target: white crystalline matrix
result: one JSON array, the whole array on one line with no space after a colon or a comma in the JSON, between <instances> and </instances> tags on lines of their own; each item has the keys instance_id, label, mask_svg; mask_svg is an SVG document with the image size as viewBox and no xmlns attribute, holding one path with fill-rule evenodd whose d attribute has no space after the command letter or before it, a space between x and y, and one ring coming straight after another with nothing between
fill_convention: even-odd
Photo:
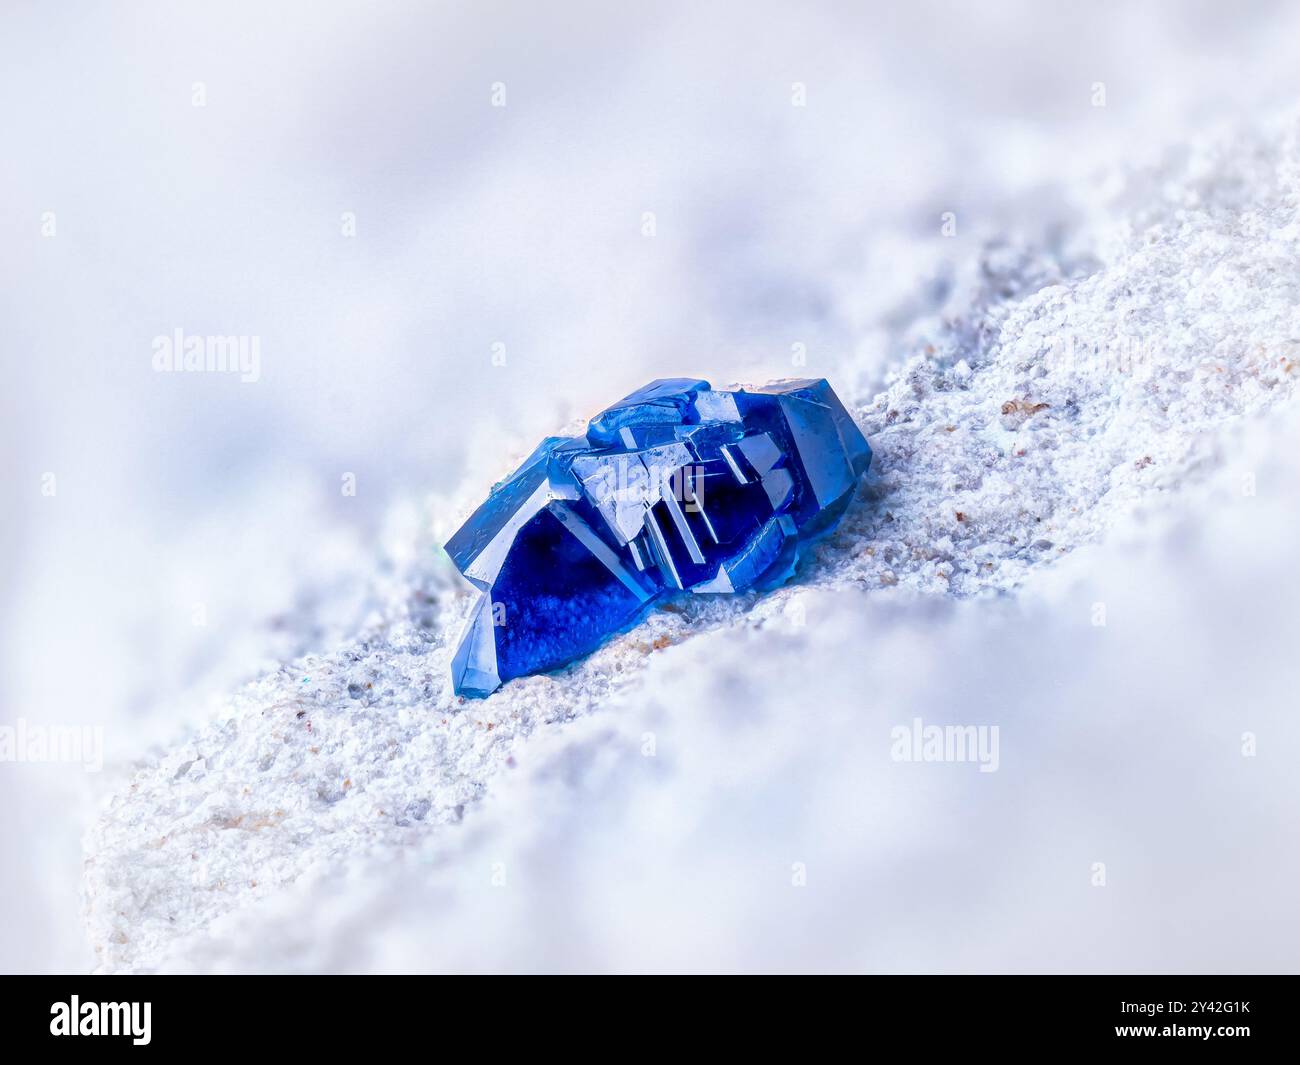
<instances>
[{"instance_id":1,"label":"white crystalline matrix","mask_svg":"<svg viewBox=\"0 0 1300 1065\"><path fill-rule=\"evenodd\" d=\"M1290 397L1300 372L1300 148L1294 120L1184 147L1154 170L1122 172L1107 197L1057 245L1005 241L957 268L956 280L939 304L921 308L903 331L910 345L878 396L856 395L854 412L877 457L840 531L819 546L792 585L765 598L712 599L656 612L641 626L564 672L514 681L482 704L456 700L448 682L448 657L469 603L443 562L412 563L378 608L376 623L344 649L298 660L235 694L212 721L167 755L146 762L108 805L86 841L85 893L88 930L103 970L418 966L399 939L444 944L430 967L476 964L455 919L506 897L518 922L530 916L522 897L565 897L556 873L532 886L536 896L482 894L511 883L511 862L493 859L493 848L581 863L601 852L615 868L658 840L684 869L753 859L753 836L721 825L693 840L682 821L711 814L684 799L716 774L770 781L769 766L788 748L791 780L808 771L808 744L756 744L738 719L727 741L700 718L690 752L667 743L680 702L659 703L658 692L693 688L671 664L707 662L760 721L775 703L797 703L807 730L818 728L818 707L790 694L788 651L771 644L773 625L819 626L803 605L818 594L838 597L829 612L852 631L854 593L882 596L912 632L938 597L966 599L1023 589L1030 575L1103 536L1140 509L1188 507L1188 486L1220 470L1225 435ZM885 822L836 836L840 869L870 869L873 854L900 846ZM653 748L629 764L654 767L653 783L617 783L629 722L654 722L628 741ZM733 912L716 898L715 927L739 934L748 919L782 923L784 901ZM597 925L618 888L587 867L572 873ZM903 669L874 676L876 700L905 706L917 676ZM634 787L678 810L672 827L654 822L645 804L619 803ZM581 838L584 802L599 793L604 850ZM821 685L859 666L844 655L817 659ZM871 378L867 354L842 366L836 389ZM521 968L557 960L543 944L519 944ZM734 963L766 966L782 955L757 943ZM812 925L805 933L829 947L844 930ZM576 953L594 965L618 965L617 943L608 955ZM465 485L455 504L462 513L485 486ZM828 751L826 775L855 795ZM547 834L552 822L580 834L572 842ZM782 852L764 858L785 868L798 859ZM859 796L863 811L888 796ZM845 722L827 709L826 729Z\"/></svg>"}]
</instances>

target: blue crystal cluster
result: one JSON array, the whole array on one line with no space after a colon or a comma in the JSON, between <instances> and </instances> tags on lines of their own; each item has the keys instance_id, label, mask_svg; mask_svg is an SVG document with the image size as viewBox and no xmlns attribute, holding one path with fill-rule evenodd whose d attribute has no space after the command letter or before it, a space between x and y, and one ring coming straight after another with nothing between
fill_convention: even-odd
<instances>
[{"instance_id":1,"label":"blue crystal cluster","mask_svg":"<svg viewBox=\"0 0 1300 1065\"><path fill-rule=\"evenodd\" d=\"M657 599L679 592L726 593L775 587L793 574L801 545L836 526L872 458L865 438L825 380L780 381L762 388L720 392L703 380L669 379L652 382L590 419L585 437L547 437L512 476L502 481L445 546L460 572L482 592L452 661L453 683L459 695L486 696L511 678L555 669L593 650L610 635L631 627Z\"/></svg>"}]
</instances>

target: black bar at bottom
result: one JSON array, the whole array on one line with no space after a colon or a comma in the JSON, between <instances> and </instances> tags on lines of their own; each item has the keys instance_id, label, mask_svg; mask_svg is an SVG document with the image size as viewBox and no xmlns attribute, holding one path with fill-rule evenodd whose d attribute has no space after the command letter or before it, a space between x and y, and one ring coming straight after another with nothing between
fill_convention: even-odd
<instances>
[{"instance_id":1,"label":"black bar at bottom","mask_svg":"<svg viewBox=\"0 0 1300 1065\"><path fill-rule=\"evenodd\" d=\"M1197 1044L1227 1055L1249 1050L1288 1051L1295 1043L1294 977L1219 976L1007 977L873 976L839 982L750 981L724 988L686 988L651 979L583 981L581 986L513 988L435 977L39 977L7 977L0 986L0 1016L7 1049L40 1052L72 1047L89 1052L114 1046L135 1053L200 1049L204 1054L276 1050L317 1051L336 1061L343 1054L419 1044L453 1046L464 1039L491 1054L515 1037L539 1052L554 1052L560 1044L600 1053L627 1047L693 1050L697 1031L736 1046L783 1037L794 1042L848 1038L865 1052L888 1045L919 1050L1033 1048L1044 1050L1169 1044L1181 1051Z\"/></svg>"}]
</instances>

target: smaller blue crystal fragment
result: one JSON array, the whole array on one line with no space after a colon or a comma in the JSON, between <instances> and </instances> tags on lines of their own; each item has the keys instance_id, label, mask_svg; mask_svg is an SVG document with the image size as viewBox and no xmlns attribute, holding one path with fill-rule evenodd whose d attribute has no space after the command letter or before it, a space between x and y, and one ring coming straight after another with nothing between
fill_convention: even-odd
<instances>
[{"instance_id":1,"label":"smaller blue crystal fragment","mask_svg":"<svg viewBox=\"0 0 1300 1065\"><path fill-rule=\"evenodd\" d=\"M720 593L773 588L793 575L802 545L835 528L872 459L868 443L825 379L782 381L757 389L715 391L702 379L655 380L592 418L583 437L548 437L511 476L500 483L445 547L458 569L481 592L451 664L457 694L484 697L512 678L560 668L635 624L656 600L677 592Z\"/></svg>"}]
</instances>

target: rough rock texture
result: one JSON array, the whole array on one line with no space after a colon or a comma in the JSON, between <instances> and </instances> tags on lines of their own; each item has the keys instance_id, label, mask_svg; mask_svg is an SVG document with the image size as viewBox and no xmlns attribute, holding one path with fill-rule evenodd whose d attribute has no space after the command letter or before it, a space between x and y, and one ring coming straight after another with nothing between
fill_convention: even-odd
<instances>
[{"instance_id":1,"label":"rough rock texture","mask_svg":"<svg viewBox=\"0 0 1300 1065\"><path fill-rule=\"evenodd\" d=\"M837 924L792 911L789 870L803 840L836 875L832 915L866 882L889 900L880 853L926 862L923 811L938 818L962 800L955 775L918 794L888 775L887 749L866 726L883 711L854 703L857 688L894 693L880 726L947 703L917 646L945 646L956 660L978 663L997 653L990 630L1040 648L1038 663L1002 685L1048 684L1049 581L1037 580L1014 616L985 599L955 607L942 600L1016 591L1046 564L1092 543L1162 497L1199 500L1189 485L1223 473L1225 432L1291 397L1300 347L1300 156L1294 121L1178 150L1158 170L1117 175L1093 213L1053 247L1001 243L970 264L907 327L912 349L876 396L857 394L855 415L877 456L871 474L839 531L817 548L792 585L769 596L673 603L572 669L514 682L481 704L453 697L447 659L471 600L430 537L417 544L365 632L335 654L308 655L238 692L211 722L165 756L148 762L110 803L85 843L87 928L103 969L681 967L694 936L706 967L797 967L821 959L862 968L906 956L884 919L873 917L834 949ZM659 939L620 908L620 885L646 905L636 880L661 880L667 867L692 880L694 903L677 898ZM1032 780L998 773L990 812L1032 820ZM591 939L569 914L547 929L544 901L584 896ZM778 886L748 894L731 878L755 863L774 873ZM821 782L810 731L840 737ZM971 860L987 877L976 890L1007 888L988 855ZM835 386L847 402L864 375L847 361ZM1030 940L1003 947L1002 963L1039 959ZM1068 725L1047 745L1093 742L1079 725ZM758 923L772 934L747 952L735 939ZM466 484L453 509L463 515L483 486ZM1032 883L1053 886L1065 873L1035 866ZM1079 672L1062 705L1088 700ZM713 698L724 707L691 723L688 713ZM1053 762L1044 755L1031 775L1042 785ZM1026 838L1051 838L1044 825L1024 825ZM456 916L481 922L476 940ZM1111 837L1111 854L1139 854ZM666 752L656 736L680 737Z\"/></svg>"}]
</instances>

